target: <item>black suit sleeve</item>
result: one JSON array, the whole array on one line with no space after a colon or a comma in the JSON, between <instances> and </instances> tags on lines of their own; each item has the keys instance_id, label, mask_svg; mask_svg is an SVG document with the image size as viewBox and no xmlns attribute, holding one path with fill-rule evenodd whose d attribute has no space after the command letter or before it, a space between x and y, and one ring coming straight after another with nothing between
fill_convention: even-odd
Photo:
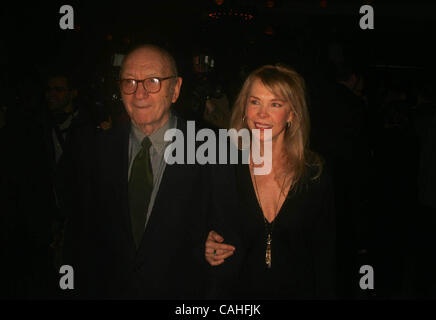
<instances>
[{"instance_id":1,"label":"black suit sleeve","mask_svg":"<svg viewBox=\"0 0 436 320\"><path fill-rule=\"evenodd\" d=\"M210 199L211 207L208 222L208 232L213 230L224 238L224 243L235 246L236 249L234 254L226 259L224 263L218 266L211 266L207 262L208 272L208 282L206 296L209 299L229 299L233 298L233 287L236 282L243 257L243 249L239 227L239 215L238 208L234 194L235 190L234 180L234 168L230 165L213 165L211 172L211 192Z\"/></svg>"}]
</instances>

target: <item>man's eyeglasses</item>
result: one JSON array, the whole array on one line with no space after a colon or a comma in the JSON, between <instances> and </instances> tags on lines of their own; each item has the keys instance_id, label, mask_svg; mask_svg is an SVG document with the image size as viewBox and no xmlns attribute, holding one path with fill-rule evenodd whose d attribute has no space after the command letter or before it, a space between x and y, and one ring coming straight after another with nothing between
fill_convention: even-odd
<instances>
[{"instance_id":1,"label":"man's eyeglasses","mask_svg":"<svg viewBox=\"0 0 436 320\"><path fill-rule=\"evenodd\" d=\"M123 93L128 95L133 94L137 91L138 83L142 83L144 90L148 93L156 93L160 91L161 87L161 82L168 79L175 78L177 77L175 76L171 76L167 77L152 77L141 80L131 79L119 79L120 87Z\"/></svg>"}]
</instances>

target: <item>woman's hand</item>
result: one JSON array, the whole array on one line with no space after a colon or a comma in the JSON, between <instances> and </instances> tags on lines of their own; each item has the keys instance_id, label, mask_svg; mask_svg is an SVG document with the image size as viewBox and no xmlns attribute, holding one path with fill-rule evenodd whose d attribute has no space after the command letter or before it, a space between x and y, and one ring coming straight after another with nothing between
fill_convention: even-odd
<instances>
[{"instance_id":1,"label":"woman's hand","mask_svg":"<svg viewBox=\"0 0 436 320\"><path fill-rule=\"evenodd\" d=\"M205 257L209 264L213 266L217 266L221 264L230 256L234 253L235 249L236 248L232 246L224 243L223 244L224 238L212 230L208 235L205 246Z\"/></svg>"}]
</instances>

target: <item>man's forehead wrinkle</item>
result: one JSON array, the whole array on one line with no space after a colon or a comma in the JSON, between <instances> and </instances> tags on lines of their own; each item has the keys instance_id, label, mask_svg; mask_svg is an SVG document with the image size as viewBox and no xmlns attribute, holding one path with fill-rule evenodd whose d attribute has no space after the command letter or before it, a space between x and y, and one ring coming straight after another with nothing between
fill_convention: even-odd
<instances>
[{"instance_id":1,"label":"man's forehead wrinkle","mask_svg":"<svg viewBox=\"0 0 436 320\"><path fill-rule=\"evenodd\" d=\"M156 75L160 72L164 71L165 67L162 61L143 61L133 60L133 61L129 59L126 63L123 69L124 73L141 72L145 72Z\"/></svg>"},{"instance_id":2,"label":"man's forehead wrinkle","mask_svg":"<svg viewBox=\"0 0 436 320\"><path fill-rule=\"evenodd\" d=\"M145 71L156 72L160 69L162 69L161 65L160 64L152 63L134 63L130 64L126 64L125 69L127 72L138 71Z\"/></svg>"},{"instance_id":3,"label":"man's forehead wrinkle","mask_svg":"<svg viewBox=\"0 0 436 320\"><path fill-rule=\"evenodd\" d=\"M133 63L131 64L126 64L124 69L123 72L124 75L134 75L138 74L150 76L160 76L160 72L161 74L163 70L163 68L160 64L154 63Z\"/></svg>"}]
</instances>

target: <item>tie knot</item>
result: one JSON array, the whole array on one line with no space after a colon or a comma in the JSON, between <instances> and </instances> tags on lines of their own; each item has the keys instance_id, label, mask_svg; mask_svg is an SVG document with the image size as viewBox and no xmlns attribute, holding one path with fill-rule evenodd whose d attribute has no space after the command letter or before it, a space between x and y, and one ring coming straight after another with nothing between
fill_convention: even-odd
<instances>
[{"instance_id":1,"label":"tie knot","mask_svg":"<svg viewBox=\"0 0 436 320\"><path fill-rule=\"evenodd\" d=\"M149 148L152 144L148 136L144 137L144 138L141 143L142 147L148 151Z\"/></svg>"}]
</instances>

